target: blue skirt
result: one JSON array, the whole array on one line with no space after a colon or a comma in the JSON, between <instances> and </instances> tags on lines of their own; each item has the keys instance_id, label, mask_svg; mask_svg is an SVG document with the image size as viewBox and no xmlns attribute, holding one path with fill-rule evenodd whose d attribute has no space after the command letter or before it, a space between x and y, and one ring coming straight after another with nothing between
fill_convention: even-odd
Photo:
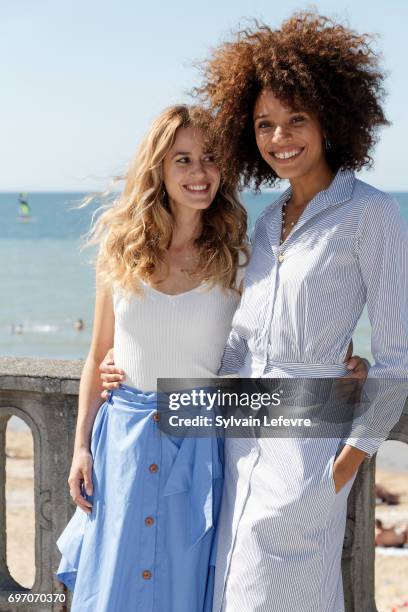
<instances>
[{"instance_id":1,"label":"blue skirt","mask_svg":"<svg viewBox=\"0 0 408 612\"><path fill-rule=\"evenodd\" d=\"M63 556L55 576L74 592L71 612L123 612L210 612L212 607L215 555L215 532L221 501L223 482L223 440L217 437L196 438L192 437L177 438L162 434L156 422L157 394L143 392L122 384L119 389L110 392L109 398L99 409L92 429L91 450L93 458L93 496L86 496L93 504L90 515L78 507L56 544Z\"/></svg>"}]
</instances>

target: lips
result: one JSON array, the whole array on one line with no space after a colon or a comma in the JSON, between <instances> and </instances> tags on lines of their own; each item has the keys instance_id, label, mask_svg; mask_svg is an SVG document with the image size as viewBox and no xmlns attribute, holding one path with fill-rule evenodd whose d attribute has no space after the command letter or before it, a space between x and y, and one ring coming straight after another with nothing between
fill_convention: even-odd
<instances>
[{"instance_id":1,"label":"lips","mask_svg":"<svg viewBox=\"0 0 408 612\"><path fill-rule=\"evenodd\" d=\"M274 160L279 163L290 163L295 160L298 159L303 152L305 147L291 147L293 148L288 148L277 151L272 151L269 153Z\"/></svg>"},{"instance_id":2,"label":"lips","mask_svg":"<svg viewBox=\"0 0 408 612\"><path fill-rule=\"evenodd\" d=\"M191 194L195 195L199 194L203 195L204 194L208 194L208 193L210 189L210 184L208 183L202 183L198 184L193 184L183 185L183 188Z\"/></svg>"}]
</instances>

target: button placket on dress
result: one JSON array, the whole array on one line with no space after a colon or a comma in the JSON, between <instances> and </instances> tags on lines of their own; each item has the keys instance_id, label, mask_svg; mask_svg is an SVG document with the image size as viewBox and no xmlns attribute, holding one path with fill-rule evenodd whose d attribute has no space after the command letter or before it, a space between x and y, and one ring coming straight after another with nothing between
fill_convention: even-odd
<instances>
[{"instance_id":1,"label":"button placket on dress","mask_svg":"<svg viewBox=\"0 0 408 612\"><path fill-rule=\"evenodd\" d=\"M267 339L265 349L266 354L265 365L263 373L265 372L268 364L268 352L269 347L272 343L273 329L273 321L275 310L275 306L280 283L280 276L282 272L282 266L285 265L285 260L287 252L287 247L289 242L293 242L293 235L296 228L294 228L291 233L281 245L273 245L273 251L275 258L275 263L271 275L274 275L273 285L274 289L274 293L269 312L267 325L265 325L266 335Z\"/></svg>"},{"instance_id":2,"label":"button placket on dress","mask_svg":"<svg viewBox=\"0 0 408 612\"><path fill-rule=\"evenodd\" d=\"M141 505L141 524L133 527L140 530L140 548L138 562L138 571L135 579L141 582L141 600L143 611L152 612L154 608L155 587L157 568L157 513L159 497L161 472L160 468L162 459L161 442L161 435L157 428L157 412L153 412L151 416L151 426L155 428L154 444L149 445L146 449L145 469L145 475L143 491L139 497Z\"/></svg>"},{"instance_id":3,"label":"button placket on dress","mask_svg":"<svg viewBox=\"0 0 408 612\"><path fill-rule=\"evenodd\" d=\"M236 540L239 524L244 510L249 497L251 485L251 479L253 471L260 457L260 448L256 438L253 442L254 446L250 450L247 456L247 461L240 461L240 469L242 472L242 477L246 484L240 491L235 500L235 508L236 512L232 526L231 524L233 535L230 550L227 557L227 562L225 568L225 572L221 596L218 605L214 602L213 612L222 612L224 601L226 587L230 571L231 558L236 544Z\"/></svg>"},{"instance_id":4,"label":"button placket on dress","mask_svg":"<svg viewBox=\"0 0 408 612\"><path fill-rule=\"evenodd\" d=\"M263 375L267 366L268 358L268 348L270 341L271 328L277 295L279 288L280 272L280 268L284 260L280 261L280 248L279 244L282 221L282 212L280 209L280 217L274 220L273 228L271 230L268 234L271 244L272 257L270 277L270 284L271 290L267 304L267 310L263 330L263 336L264 340L263 347L263 359L264 363L261 375ZM281 199L283 203L285 195Z\"/></svg>"},{"instance_id":5,"label":"button placket on dress","mask_svg":"<svg viewBox=\"0 0 408 612\"><path fill-rule=\"evenodd\" d=\"M263 354L263 362L262 371L259 376L263 375L267 366L268 356L268 349L270 333L271 324L273 317L274 309L278 290L279 278L279 266L275 264L271 272L270 277L271 293L267 305L267 311L265 319L265 323L263 329L263 344L262 348Z\"/></svg>"},{"instance_id":6,"label":"button placket on dress","mask_svg":"<svg viewBox=\"0 0 408 612\"><path fill-rule=\"evenodd\" d=\"M288 253L290 257L290 248L293 244L297 244L301 235L301 231L304 225L315 218L321 212L327 208L328 204L324 196L324 192L311 200L301 215L290 233L281 245L280 242L280 234L282 223L282 209L281 205L291 193L291 189L288 189L280 198L276 209L280 211L279 222L279 237L277 234L275 224L277 220L274 220L273 226L268 233L275 261L271 275L275 275L271 282L273 289L273 296L268 313L268 317L265 323L264 328L267 339L265 350L266 355L264 373L268 364L268 349L271 344L273 329L273 320L276 300L279 286L280 275Z\"/></svg>"},{"instance_id":7,"label":"button placket on dress","mask_svg":"<svg viewBox=\"0 0 408 612\"><path fill-rule=\"evenodd\" d=\"M271 319L273 315L273 310L277 293L278 267L276 264L278 257L278 249L277 245L279 241L280 235L279 231L281 226L281 218L278 222L275 216L267 230L267 238L270 248L271 270L268 276L270 291L264 307L263 316L263 323L258 327L258 332L254 338L253 342L258 364L261 369L256 372L256 376L262 376L267 365L267 352L269 336L269 328ZM285 194L282 195L279 201L283 201ZM278 202L276 210L280 207Z\"/></svg>"}]
</instances>

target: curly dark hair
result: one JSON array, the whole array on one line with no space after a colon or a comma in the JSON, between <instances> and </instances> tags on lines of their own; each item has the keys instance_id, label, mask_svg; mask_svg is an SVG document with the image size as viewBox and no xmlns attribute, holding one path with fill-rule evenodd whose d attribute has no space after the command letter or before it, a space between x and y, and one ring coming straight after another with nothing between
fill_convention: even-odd
<instances>
[{"instance_id":1,"label":"curly dark hair","mask_svg":"<svg viewBox=\"0 0 408 612\"><path fill-rule=\"evenodd\" d=\"M256 145L252 115L256 98L262 89L269 87L277 98L290 107L315 113L331 146L326 153L328 164L335 172L341 167L357 170L374 163L369 153L375 143L378 126L389 125L383 110L383 86L384 74L379 67L379 57L371 47L373 35L360 34L323 16L308 11L296 13L276 30L256 21L254 27L237 32L233 41L227 42L214 50L210 58L201 64L203 83L193 91L215 114L215 126L219 148L219 160L224 176L233 183L240 177L244 186L254 185L257 190L261 184L274 185L279 178L261 156Z\"/></svg>"}]
</instances>

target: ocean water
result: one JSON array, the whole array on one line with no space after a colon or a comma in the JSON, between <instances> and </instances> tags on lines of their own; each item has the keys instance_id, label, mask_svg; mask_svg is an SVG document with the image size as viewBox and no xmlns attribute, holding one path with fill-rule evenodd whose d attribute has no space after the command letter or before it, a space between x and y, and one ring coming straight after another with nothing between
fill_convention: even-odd
<instances>
[{"instance_id":1,"label":"ocean water","mask_svg":"<svg viewBox=\"0 0 408 612\"><path fill-rule=\"evenodd\" d=\"M89 261L95 250L90 249L80 252L81 236L88 230L92 214L98 203L80 210L72 208L86 195L78 193L29 193L29 201L32 212L32 222L22 222L18 217L18 193L0 193L0 277L2 292L0 312L0 355L69 359L82 359L86 357L91 339L95 286L94 271ZM249 213L251 227L261 211L277 197L277 193L266 192L256 196L250 193L243 194L243 199ZM370 358L370 328L368 318L365 312L354 335L354 352ZM408 193L395 193L405 218L408 223ZM84 321L84 331L77 331L74 326L78 317Z\"/></svg>"}]
</instances>

